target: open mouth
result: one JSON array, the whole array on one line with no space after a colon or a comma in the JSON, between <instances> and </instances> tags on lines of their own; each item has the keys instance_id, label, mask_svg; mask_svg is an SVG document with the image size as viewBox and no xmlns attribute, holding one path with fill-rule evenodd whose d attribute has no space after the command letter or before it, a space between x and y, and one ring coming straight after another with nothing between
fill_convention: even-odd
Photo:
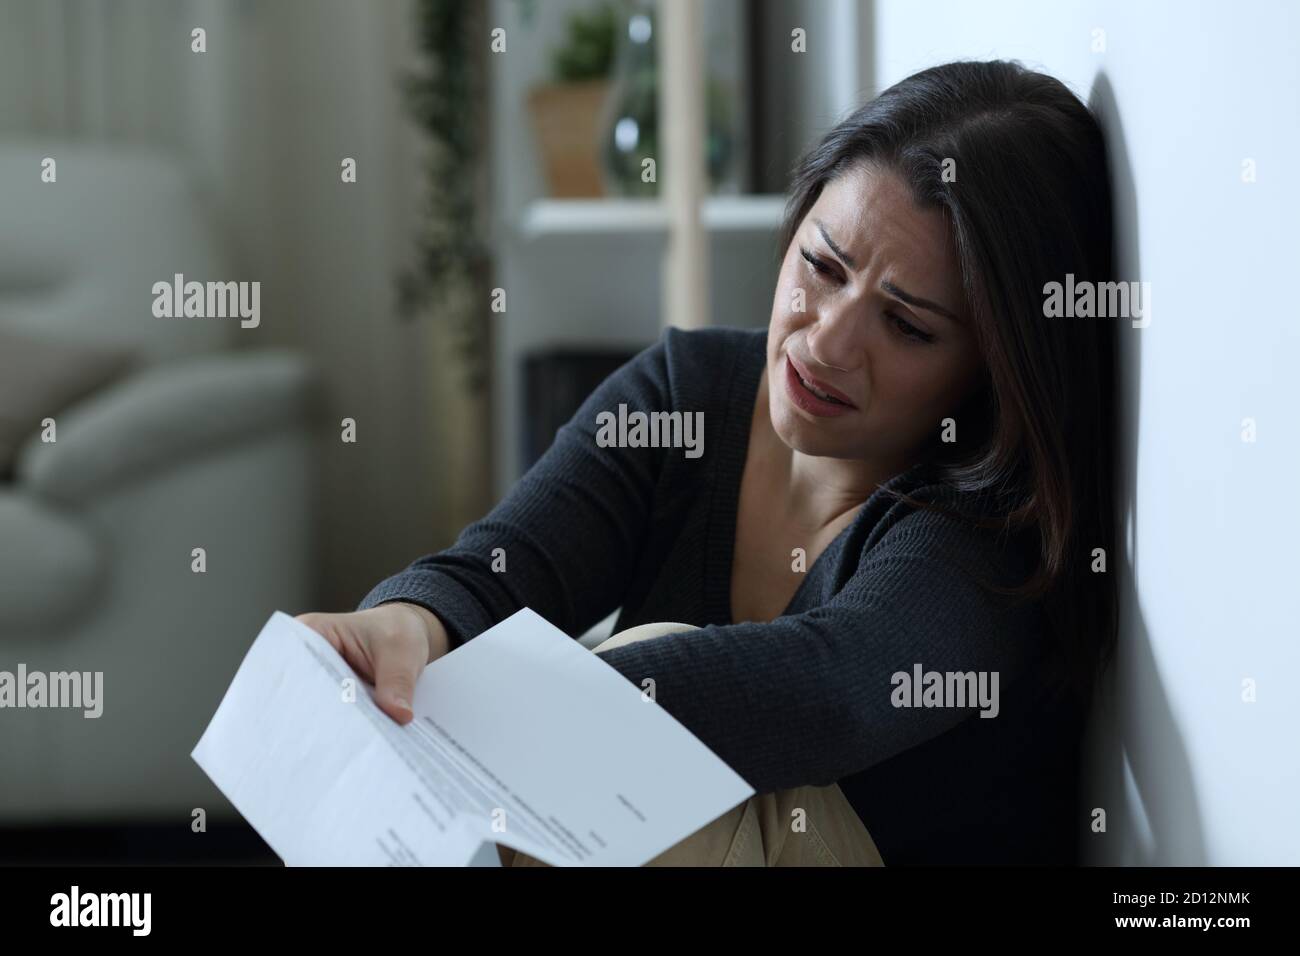
<instances>
[{"instance_id":1,"label":"open mouth","mask_svg":"<svg viewBox=\"0 0 1300 956\"><path fill-rule=\"evenodd\" d=\"M792 359L787 355L786 370L787 387L791 398L799 407L813 414L824 417L844 414L855 409L855 406L819 387L803 376Z\"/></svg>"},{"instance_id":2,"label":"open mouth","mask_svg":"<svg viewBox=\"0 0 1300 956\"><path fill-rule=\"evenodd\" d=\"M811 383L807 379L800 378L801 385L817 397L823 400L831 403L850 407L845 403L826 393L820 391Z\"/></svg>"}]
</instances>

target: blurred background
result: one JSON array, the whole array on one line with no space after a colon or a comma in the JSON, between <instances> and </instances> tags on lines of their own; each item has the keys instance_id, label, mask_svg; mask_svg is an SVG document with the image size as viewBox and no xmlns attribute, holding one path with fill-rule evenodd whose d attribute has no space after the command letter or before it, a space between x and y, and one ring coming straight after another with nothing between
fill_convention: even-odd
<instances>
[{"instance_id":1,"label":"blurred background","mask_svg":"<svg viewBox=\"0 0 1300 956\"><path fill-rule=\"evenodd\" d=\"M375 583L455 539L523 474L596 383L672 325L765 326L780 253L774 240L792 164L839 117L908 73L950 59L1012 57L1059 77L1097 109L1110 137L1124 278L1152 282L1153 323L1123 338L1126 553L1113 562L1126 594L1120 660L1095 722L1089 805L1107 809L1108 825L1087 850L1096 863L1300 863L1300 833L1285 811L1300 799L1299 705L1279 677L1300 664L1293 594L1300 509L1293 496L1241 495L1300 472L1296 415L1297 307L1285 281L1295 264L1298 202L1286 164L1300 145L1300 11L1288 3L876 0L0 0L0 669L103 671L105 713L0 709L0 860L276 862L189 757L249 644L272 611L351 610ZM152 285L188 280L260 282L260 320L155 317Z\"/></svg>"}]
</instances>

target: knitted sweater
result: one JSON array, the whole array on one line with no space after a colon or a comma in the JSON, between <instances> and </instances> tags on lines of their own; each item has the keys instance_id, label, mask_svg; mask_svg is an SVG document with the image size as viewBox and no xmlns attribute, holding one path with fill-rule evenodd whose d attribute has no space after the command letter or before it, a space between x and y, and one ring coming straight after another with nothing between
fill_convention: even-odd
<instances>
[{"instance_id":1,"label":"knitted sweater","mask_svg":"<svg viewBox=\"0 0 1300 956\"><path fill-rule=\"evenodd\" d=\"M930 863L1076 862L1076 841L1085 830L1075 804L1082 712L1046 674L1059 657L1035 603L1014 607L982 588L976 579L1021 580L1032 565L1024 538L999 536L954 518L907 506L878 491L812 564L783 615L770 622L733 622L729 592L740 487L758 385L765 365L766 330L671 330L602 383L557 434L552 446L489 514L465 529L451 548L425 556L373 588L358 608L399 600L423 605L443 620L454 648L526 606L575 637L620 607L615 630L653 621L673 621L703 628L609 649L601 658L638 686L651 677L657 702L762 794L796 786L839 784L875 841L886 865ZM703 448L609 446L597 416L638 412L703 412ZM981 504L938 483L929 465L919 464L880 486L979 512ZM961 682L946 675L971 673L984 680L985 702L955 696ZM493 572L494 549L503 549L506 571Z\"/></svg>"}]
</instances>

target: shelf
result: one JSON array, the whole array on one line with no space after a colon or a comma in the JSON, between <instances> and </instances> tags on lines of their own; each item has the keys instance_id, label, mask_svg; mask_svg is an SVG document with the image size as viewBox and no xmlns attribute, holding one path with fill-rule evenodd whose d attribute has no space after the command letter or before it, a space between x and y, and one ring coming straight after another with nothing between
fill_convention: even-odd
<instances>
[{"instance_id":1,"label":"shelf","mask_svg":"<svg viewBox=\"0 0 1300 956\"><path fill-rule=\"evenodd\" d=\"M586 237L651 235L668 231L668 217L661 202L653 199L586 199L560 200L546 199L533 202L527 207L519 227L519 235L528 240L565 236ZM772 233L779 226L784 209L785 196L777 195L755 196L717 196L706 199L703 209L704 228L713 233L758 234Z\"/></svg>"}]
</instances>

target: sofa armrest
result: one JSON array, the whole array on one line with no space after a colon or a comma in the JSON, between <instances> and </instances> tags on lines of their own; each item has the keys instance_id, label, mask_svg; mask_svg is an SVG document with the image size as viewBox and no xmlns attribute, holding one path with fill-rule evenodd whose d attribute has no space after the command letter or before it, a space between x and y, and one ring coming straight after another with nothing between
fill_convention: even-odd
<instances>
[{"instance_id":1,"label":"sofa armrest","mask_svg":"<svg viewBox=\"0 0 1300 956\"><path fill-rule=\"evenodd\" d=\"M47 632L50 628L76 616L87 606L99 587L105 569L102 551L84 524L28 496L0 489L0 648L7 637L16 634Z\"/></svg>"},{"instance_id":2,"label":"sofa armrest","mask_svg":"<svg viewBox=\"0 0 1300 956\"><path fill-rule=\"evenodd\" d=\"M217 449L226 444L271 432L306 419L313 400L313 376L308 361L294 351L272 349L207 355L155 367L112 386L63 413L57 421L56 441L45 443L36 434L20 450L15 469L16 488L54 502L79 503L117 485Z\"/></svg>"}]
</instances>

